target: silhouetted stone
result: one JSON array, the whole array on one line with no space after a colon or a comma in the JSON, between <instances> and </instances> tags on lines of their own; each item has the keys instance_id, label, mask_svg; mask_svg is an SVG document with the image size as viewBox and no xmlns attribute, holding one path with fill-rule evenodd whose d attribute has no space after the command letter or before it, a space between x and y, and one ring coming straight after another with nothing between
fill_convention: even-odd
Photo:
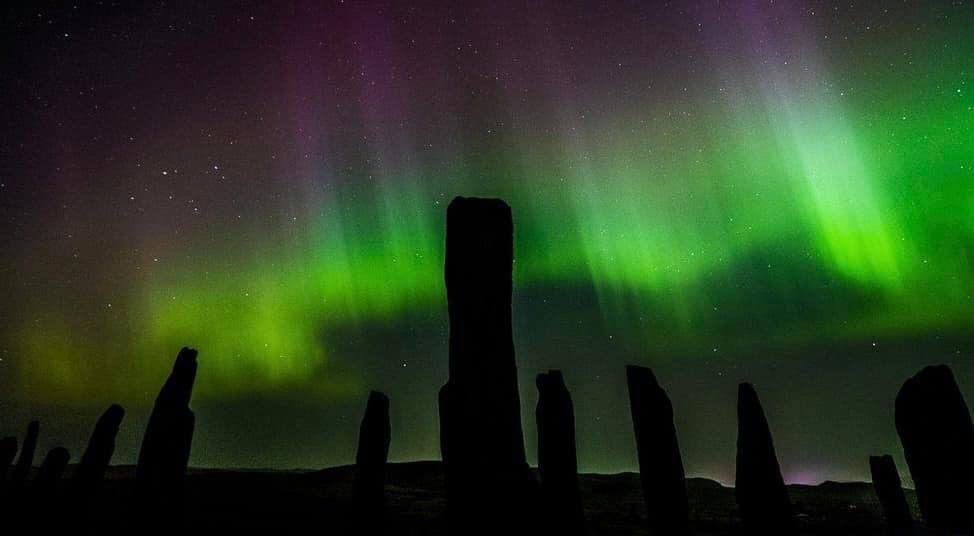
<instances>
[{"instance_id":1,"label":"silhouetted stone","mask_svg":"<svg viewBox=\"0 0 974 536\"><path fill-rule=\"evenodd\" d=\"M49 451L42 463L35 480L34 485L35 490L39 492L43 495L52 493L56 490L70 458L69 452L64 447L56 447Z\"/></svg>"},{"instance_id":2,"label":"silhouetted stone","mask_svg":"<svg viewBox=\"0 0 974 536\"><path fill-rule=\"evenodd\" d=\"M869 457L870 467L875 490L884 511L886 521L890 534L908 534L912 532L913 526L913 520L893 458L889 455Z\"/></svg>"},{"instance_id":3,"label":"silhouetted stone","mask_svg":"<svg viewBox=\"0 0 974 536\"><path fill-rule=\"evenodd\" d=\"M113 404L99 417L89 441L87 448L74 472L73 479L75 486L83 490L90 491L102 480L115 449L115 439L125 412L121 406Z\"/></svg>"},{"instance_id":4,"label":"silhouetted stone","mask_svg":"<svg viewBox=\"0 0 974 536\"><path fill-rule=\"evenodd\" d=\"M22 486L26 481L30 473L37 444L39 432L39 422L35 420L30 422L12 475L11 480L13 486Z\"/></svg>"},{"instance_id":5,"label":"silhouetted stone","mask_svg":"<svg viewBox=\"0 0 974 536\"><path fill-rule=\"evenodd\" d=\"M357 475L355 484L356 488L355 492L359 518L357 522L361 532L367 534L376 534L381 531L384 509L384 496L385 474L391 435L389 413L389 398L381 392L371 391L360 429L359 441L356 457Z\"/></svg>"},{"instance_id":6,"label":"silhouetted stone","mask_svg":"<svg viewBox=\"0 0 974 536\"><path fill-rule=\"evenodd\" d=\"M766 418L756 393L750 384L743 383L739 385L736 484L735 491L741 519L747 531L752 534L794 534L794 526L790 503L776 456L772 438Z\"/></svg>"},{"instance_id":7,"label":"silhouetted stone","mask_svg":"<svg viewBox=\"0 0 974 536\"><path fill-rule=\"evenodd\" d=\"M511 319L513 244L513 226L510 208L501 200L458 197L451 202L447 212L445 276L450 324L449 347L449 380L441 395L441 448L447 455L448 519L452 532L494 534L513 529L524 530L530 526L536 511L537 485L525 459Z\"/></svg>"},{"instance_id":8,"label":"silhouetted stone","mask_svg":"<svg viewBox=\"0 0 974 536\"><path fill-rule=\"evenodd\" d=\"M974 516L974 428L967 405L948 366L928 366L905 382L898 394L895 405L895 421L915 487L921 511L928 526L940 530L963 531L972 529Z\"/></svg>"},{"instance_id":9,"label":"silhouetted stone","mask_svg":"<svg viewBox=\"0 0 974 536\"><path fill-rule=\"evenodd\" d=\"M136 483L142 508L162 508L158 513L171 517L172 509L178 506L188 463L195 423L195 417L189 406L197 369L197 353L195 349L183 348L177 357L171 373L158 395L143 438L136 471Z\"/></svg>"},{"instance_id":10,"label":"silhouetted stone","mask_svg":"<svg viewBox=\"0 0 974 536\"><path fill-rule=\"evenodd\" d=\"M16 455L17 449L17 439L11 435L0 440L0 483L6 482L10 467Z\"/></svg>"},{"instance_id":11,"label":"silhouetted stone","mask_svg":"<svg viewBox=\"0 0 974 536\"><path fill-rule=\"evenodd\" d=\"M673 418L672 404L650 369L637 366L627 366L626 371L632 418L636 441L641 484L645 503L650 534L669 535L686 534L688 530L688 504L685 475Z\"/></svg>"},{"instance_id":12,"label":"silhouetted stone","mask_svg":"<svg viewBox=\"0 0 974 536\"><path fill-rule=\"evenodd\" d=\"M541 522L545 534L580 535L585 533L585 521L578 479L574 412L572 400L560 371L553 370L546 373L537 374L536 382L539 394L536 412L538 439L538 465L541 481L541 494L545 515Z\"/></svg>"},{"instance_id":13,"label":"silhouetted stone","mask_svg":"<svg viewBox=\"0 0 974 536\"><path fill-rule=\"evenodd\" d=\"M40 533L52 533L61 529L68 522L59 485L70 458L69 452L65 448L57 447L50 450L45 457L29 490L24 490L28 496L20 499L24 514L33 519Z\"/></svg>"}]
</instances>

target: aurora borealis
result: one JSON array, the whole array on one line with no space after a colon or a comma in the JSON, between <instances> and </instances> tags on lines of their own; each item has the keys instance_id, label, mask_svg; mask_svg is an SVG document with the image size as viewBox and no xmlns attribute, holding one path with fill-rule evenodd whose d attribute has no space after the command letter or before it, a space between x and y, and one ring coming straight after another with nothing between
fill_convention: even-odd
<instances>
[{"instance_id":1,"label":"aurora borealis","mask_svg":"<svg viewBox=\"0 0 974 536\"><path fill-rule=\"evenodd\" d=\"M98 412L114 400L130 408L117 456L131 461L148 405L181 345L200 349L195 465L314 467L352 460L357 423L369 388L381 388L393 399L393 460L437 457L436 392L446 376L446 311L442 276L444 208L455 195L501 196L512 205L516 224L515 323L525 416L534 415L534 373L560 367L575 398L581 470L618 471L635 467L622 365L652 365L673 399L687 472L732 481L736 382L753 381L768 411L786 478L798 482L867 477L867 455L897 450L891 403L901 382L925 363L948 362L969 399L974 392L974 53L974 6L967 2L707 2L308 2L160 3L134 7L59 4L5 8L0 246L0 428L15 434L32 414L42 416L46 437L78 450ZM534 419L525 417L530 452Z\"/></svg>"}]
</instances>

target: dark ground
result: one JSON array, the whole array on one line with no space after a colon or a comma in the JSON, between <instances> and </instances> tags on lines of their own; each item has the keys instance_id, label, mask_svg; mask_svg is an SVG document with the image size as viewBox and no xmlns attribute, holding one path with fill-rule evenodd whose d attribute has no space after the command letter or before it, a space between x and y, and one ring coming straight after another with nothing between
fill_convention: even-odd
<instances>
[{"instance_id":1,"label":"dark ground","mask_svg":"<svg viewBox=\"0 0 974 536\"><path fill-rule=\"evenodd\" d=\"M338 526L352 514L351 497L354 466L342 466L319 471L247 471L192 469L187 481L187 520L195 530L265 530L296 532L310 526ZM802 534L883 534L882 514L871 484L827 482L817 486L789 485L789 492L799 518ZM438 462L390 463L386 488L388 501L389 534L444 534L441 522L444 506L442 465ZM637 473L622 473L613 475L585 474L581 477L589 531L593 535L622 535L645 534L643 520L644 512ZM694 478L688 481L691 517L696 534L735 534L736 519L733 489L707 479ZM134 467L111 467L100 496L93 502L103 505L124 504L133 489ZM907 497L915 511L915 494L907 489Z\"/></svg>"}]
</instances>

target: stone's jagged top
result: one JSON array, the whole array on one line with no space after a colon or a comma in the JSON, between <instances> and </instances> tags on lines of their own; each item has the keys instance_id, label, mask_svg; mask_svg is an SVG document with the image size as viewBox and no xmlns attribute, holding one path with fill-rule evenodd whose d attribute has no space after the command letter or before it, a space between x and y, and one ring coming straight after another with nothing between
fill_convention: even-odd
<instances>
[{"instance_id":1,"label":"stone's jagged top","mask_svg":"<svg viewBox=\"0 0 974 536\"><path fill-rule=\"evenodd\" d=\"M539 470L544 474L548 468L555 468L554 477L569 482L577 478L577 466L573 402L560 370L552 370L545 373L539 373L536 377L536 383L539 393L536 415L539 438L538 450Z\"/></svg>"},{"instance_id":2,"label":"stone's jagged top","mask_svg":"<svg viewBox=\"0 0 974 536\"><path fill-rule=\"evenodd\" d=\"M35 487L40 490L49 492L53 491L64 472L70 459L70 455L66 448L60 447L56 447L48 452L39 470L35 480Z\"/></svg>"},{"instance_id":3,"label":"stone's jagged top","mask_svg":"<svg viewBox=\"0 0 974 536\"><path fill-rule=\"evenodd\" d=\"M570 394L560 370L552 370L535 376L539 395L536 410L538 441L538 466L541 479L542 505L541 525L545 534L580 535L585 533L585 521L577 471L577 460L574 410Z\"/></svg>"},{"instance_id":4,"label":"stone's jagged top","mask_svg":"<svg viewBox=\"0 0 974 536\"><path fill-rule=\"evenodd\" d=\"M450 326L449 343L449 381L444 393L444 444L449 443L450 460L471 467L495 467L504 471L515 465L526 465L523 440L511 317L512 297L513 229L510 208L502 200L458 197L451 202L447 212L445 272Z\"/></svg>"},{"instance_id":5,"label":"stone's jagged top","mask_svg":"<svg viewBox=\"0 0 974 536\"><path fill-rule=\"evenodd\" d=\"M36 450L39 433L39 421L35 420L29 423L25 437L13 472L12 479L15 484L22 485L27 479L33 463L34 455Z\"/></svg>"},{"instance_id":6,"label":"stone's jagged top","mask_svg":"<svg viewBox=\"0 0 974 536\"><path fill-rule=\"evenodd\" d=\"M646 367L627 365L626 370L627 382L633 426L635 437L641 482L650 534L685 535L688 531L689 509L685 475L674 422L672 405L668 396L659 384L652 370Z\"/></svg>"},{"instance_id":7,"label":"stone's jagged top","mask_svg":"<svg viewBox=\"0 0 974 536\"><path fill-rule=\"evenodd\" d=\"M792 534L794 530L790 501L781 474L768 424L762 406L752 385L748 383L741 383L738 390L738 427L736 484L735 491L742 521L748 530L762 534Z\"/></svg>"},{"instance_id":8,"label":"stone's jagged top","mask_svg":"<svg viewBox=\"0 0 974 536\"><path fill-rule=\"evenodd\" d=\"M102 415L96 424L96 429L103 427L117 429L125 415L125 410L120 404L112 404Z\"/></svg>"},{"instance_id":9,"label":"stone's jagged top","mask_svg":"<svg viewBox=\"0 0 974 536\"><path fill-rule=\"evenodd\" d=\"M104 411L97 421L94 428L93 437L103 433L111 432L113 434L118 430L125 415L125 410L120 404L112 404Z\"/></svg>"},{"instance_id":10,"label":"stone's jagged top","mask_svg":"<svg viewBox=\"0 0 974 536\"><path fill-rule=\"evenodd\" d=\"M651 368L634 365L626 365L626 369L627 381L658 387L659 385L656 377Z\"/></svg>"},{"instance_id":11,"label":"stone's jagged top","mask_svg":"<svg viewBox=\"0 0 974 536\"><path fill-rule=\"evenodd\" d=\"M188 407L190 401L197 372L197 350L185 346L178 354L169 377L158 395L156 402L157 406L162 405L180 407Z\"/></svg>"},{"instance_id":12,"label":"stone's jagged top","mask_svg":"<svg viewBox=\"0 0 974 536\"><path fill-rule=\"evenodd\" d=\"M451 202L448 207L448 218L457 214L461 214L466 217L477 218L494 217L512 222L512 211L510 207L504 200L497 198L465 197L461 196L456 196Z\"/></svg>"},{"instance_id":13,"label":"stone's jagged top","mask_svg":"<svg viewBox=\"0 0 974 536\"><path fill-rule=\"evenodd\" d=\"M764 413L756 392L752 384L745 382L739 383L738 394L738 416L745 414L749 415L756 411L760 412L761 419L764 419Z\"/></svg>"},{"instance_id":14,"label":"stone's jagged top","mask_svg":"<svg viewBox=\"0 0 974 536\"><path fill-rule=\"evenodd\" d=\"M451 226L456 230L459 228L466 232L476 231L485 236L493 234L498 236L513 235L513 216L510 206L503 200L494 198L456 197L450 203L447 210L447 236L449 241Z\"/></svg>"},{"instance_id":15,"label":"stone's jagged top","mask_svg":"<svg viewBox=\"0 0 974 536\"><path fill-rule=\"evenodd\" d=\"M974 503L974 488L970 485L974 480L974 430L968 406L949 367L941 364L924 368L904 383L895 400L895 423L914 482L921 511L928 526L939 530L966 531L974 527L974 519L969 506Z\"/></svg>"},{"instance_id":16,"label":"stone's jagged top","mask_svg":"<svg viewBox=\"0 0 974 536\"><path fill-rule=\"evenodd\" d=\"M86 449L76 470L73 478L76 482L85 485L93 485L102 479L115 449L115 440L126 411L119 404L113 404L99 417Z\"/></svg>"},{"instance_id":17,"label":"stone's jagged top","mask_svg":"<svg viewBox=\"0 0 974 536\"><path fill-rule=\"evenodd\" d=\"M870 456L869 461L875 491L883 509L887 525L893 533L906 533L912 529L913 525L912 515L904 493L899 475L893 457L888 455Z\"/></svg>"},{"instance_id":18,"label":"stone's jagged top","mask_svg":"<svg viewBox=\"0 0 974 536\"><path fill-rule=\"evenodd\" d=\"M385 407L389 407L389 400L388 396L383 393L379 391L371 390L367 404L370 406L374 404L384 405Z\"/></svg>"},{"instance_id":19,"label":"stone's jagged top","mask_svg":"<svg viewBox=\"0 0 974 536\"><path fill-rule=\"evenodd\" d=\"M448 292L448 300L451 305L464 296L477 294L484 302L510 306L512 281L513 245L513 221L510 206L498 199L469 198L457 197L450 204L447 211L445 279ZM498 313L491 306L484 311L472 310L469 314Z\"/></svg>"},{"instance_id":20,"label":"stone's jagged top","mask_svg":"<svg viewBox=\"0 0 974 536\"><path fill-rule=\"evenodd\" d=\"M950 384L957 385L954 376L950 367L943 363L935 365L930 365L923 368L913 376L907 379L905 383L914 383L933 382L945 385Z\"/></svg>"}]
</instances>

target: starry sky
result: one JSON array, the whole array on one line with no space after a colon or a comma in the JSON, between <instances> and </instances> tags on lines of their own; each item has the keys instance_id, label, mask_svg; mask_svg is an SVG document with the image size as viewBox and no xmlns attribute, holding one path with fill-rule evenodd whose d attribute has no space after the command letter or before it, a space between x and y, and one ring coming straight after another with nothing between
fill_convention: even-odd
<instances>
[{"instance_id":1,"label":"starry sky","mask_svg":"<svg viewBox=\"0 0 974 536\"><path fill-rule=\"evenodd\" d=\"M751 380L767 408L786 481L868 478L868 454L894 453L905 470L892 420L893 399L901 382L926 363L950 363L970 400L974 392L974 82L974 5L964 1L756 1L538 2L45 2L3 7L0 152L0 433L18 435L32 416L42 418L42 447L62 444L78 456L98 413L114 401L128 407L116 462L133 462L150 405L181 345L200 349L193 464L206 466L319 467L353 461L358 424L369 389L384 390L392 400L394 461L438 457L436 391L446 378L446 308L442 277L445 207L457 195L501 196L514 208L516 250L514 319L528 452L534 453L534 374L561 368L575 400L581 470L611 472L636 467L623 365L651 365L672 397L687 473L733 482L736 384Z\"/></svg>"}]
</instances>

